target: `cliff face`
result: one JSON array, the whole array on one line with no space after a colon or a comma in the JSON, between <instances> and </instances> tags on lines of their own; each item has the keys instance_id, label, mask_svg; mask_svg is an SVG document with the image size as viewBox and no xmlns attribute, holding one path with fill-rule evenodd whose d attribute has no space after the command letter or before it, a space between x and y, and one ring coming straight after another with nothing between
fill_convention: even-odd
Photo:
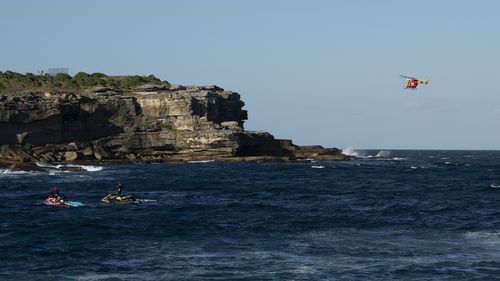
<instances>
[{"instance_id":1,"label":"cliff face","mask_svg":"<svg viewBox=\"0 0 500 281\"><path fill-rule=\"evenodd\" d=\"M293 145L290 140L277 140L267 132L247 132L242 129L248 113L242 109L244 105L238 94L215 86L207 87L194 87L155 85L144 85L133 90L124 92L104 87L96 87L82 92L30 91L9 95L0 95L0 161L12 162L100 160L153 161L220 160L243 160L312 158L329 160L346 159L339 150L319 147L301 147Z\"/></svg>"}]
</instances>

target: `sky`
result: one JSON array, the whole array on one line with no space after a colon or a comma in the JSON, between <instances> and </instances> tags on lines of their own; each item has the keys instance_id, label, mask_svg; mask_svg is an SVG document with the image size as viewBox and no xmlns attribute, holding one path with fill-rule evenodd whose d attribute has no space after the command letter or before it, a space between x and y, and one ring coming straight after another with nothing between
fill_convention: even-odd
<instances>
[{"instance_id":1,"label":"sky","mask_svg":"<svg viewBox=\"0 0 500 281\"><path fill-rule=\"evenodd\" d=\"M250 116L245 125L246 130L267 130L277 138L291 139L298 145L320 144L328 147L368 149L483 149L500 150L500 16L500 1L423 0L419 1L391 0L297 1L261 0L235 1L230 0L128 1L57 1L53 0L33 1L0 1L0 71L34 72L54 67L68 67L71 76L80 71L105 73L109 75L154 75L173 84L194 85L215 85L240 93ZM414 91L404 89L400 74L430 79L429 84Z\"/></svg>"}]
</instances>

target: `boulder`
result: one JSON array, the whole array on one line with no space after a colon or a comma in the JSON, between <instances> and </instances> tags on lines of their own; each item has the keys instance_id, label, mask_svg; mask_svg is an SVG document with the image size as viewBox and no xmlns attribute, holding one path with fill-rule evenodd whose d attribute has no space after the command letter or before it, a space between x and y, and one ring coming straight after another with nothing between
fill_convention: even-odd
<instances>
[{"instance_id":1,"label":"boulder","mask_svg":"<svg viewBox=\"0 0 500 281\"><path fill-rule=\"evenodd\" d=\"M81 167L77 166L61 166L57 169L63 171L76 171L74 172L87 171Z\"/></svg>"},{"instance_id":2,"label":"boulder","mask_svg":"<svg viewBox=\"0 0 500 281\"><path fill-rule=\"evenodd\" d=\"M98 160L103 160L104 158L104 157L101 153L97 152L94 152L94 157Z\"/></svg>"},{"instance_id":3,"label":"boulder","mask_svg":"<svg viewBox=\"0 0 500 281\"><path fill-rule=\"evenodd\" d=\"M68 151L64 153L64 157L65 161L71 162L76 160L80 157L77 156L79 156L77 152L75 151Z\"/></svg>"},{"instance_id":4,"label":"boulder","mask_svg":"<svg viewBox=\"0 0 500 281\"><path fill-rule=\"evenodd\" d=\"M68 143L65 148L66 150L71 151L77 151L78 149L78 148L75 142L70 142L72 143Z\"/></svg>"},{"instance_id":5,"label":"boulder","mask_svg":"<svg viewBox=\"0 0 500 281\"><path fill-rule=\"evenodd\" d=\"M135 158L137 158L135 154L131 153L127 154L125 156L128 160L133 161L137 159Z\"/></svg>"},{"instance_id":6,"label":"boulder","mask_svg":"<svg viewBox=\"0 0 500 281\"><path fill-rule=\"evenodd\" d=\"M16 137L19 144L23 144L23 143L25 139L28 134L28 132L22 132L24 133L20 133L16 134Z\"/></svg>"},{"instance_id":7,"label":"boulder","mask_svg":"<svg viewBox=\"0 0 500 281\"><path fill-rule=\"evenodd\" d=\"M102 160L111 158L110 152L109 154L105 149L101 147L96 147L98 148L94 148L94 157L98 160Z\"/></svg>"},{"instance_id":8,"label":"boulder","mask_svg":"<svg viewBox=\"0 0 500 281\"><path fill-rule=\"evenodd\" d=\"M82 154L87 157L90 157L94 155L94 151L93 151L92 147L86 147L86 148L82 150Z\"/></svg>"}]
</instances>

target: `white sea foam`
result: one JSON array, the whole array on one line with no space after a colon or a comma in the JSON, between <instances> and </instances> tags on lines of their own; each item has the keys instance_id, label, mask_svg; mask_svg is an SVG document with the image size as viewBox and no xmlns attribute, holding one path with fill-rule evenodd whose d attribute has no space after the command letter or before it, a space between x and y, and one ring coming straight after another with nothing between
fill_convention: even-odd
<instances>
[{"instance_id":1,"label":"white sea foam","mask_svg":"<svg viewBox=\"0 0 500 281\"><path fill-rule=\"evenodd\" d=\"M103 170L104 167L100 166L86 165L66 164L57 164L55 165L47 163L36 163L37 166L44 168L52 169L56 169L58 170L64 167L78 167L86 171L90 172L94 172Z\"/></svg>"},{"instance_id":2,"label":"white sea foam","mask_svg":"<svg viewBox=\"0 0 500 281\"><path fill-rule=\"evenodd\" d=\"M7 169L0 169L0 175L15 175L26 174L30 172L22 171Z\"/></svg>"},{"instance_id":3,"label":"white sea foam","mask_svg":"<svg viewBox=\"0 0 500 281\"><path fill-rule=\"evenodd\" d=\"M189 163L207 163L214 162L214 160L194 160L190 161L186 161Z\"/></svg>"},{"instance_id":4,"label":"white sea foam","mask_svg":"<svg viewBox=\"0 0 500 281\"><path fill-rule=\"evenodd\" d=\"M465 233L465 238L468 240L475 240L489 245L496 244L500 244L500 232L498 231L470 231Z\"/></svg>"},{"instance_id":5,"label":"white sea foam","mask_svg":"<svg viewBox=\"0 0 500 281\"><path fill-rule=\"evenodd\" d=\"M403 160L407 160L407 158L401 157L393 157L392 160L398 161Z\"/></svg>"},{"instance_id":6,"label":"white sea foam","mask_svg":"<svg viewBox=\"0 0 500 281\"><path fill-rule=\"evenodd\" d=\"M342 150L342 153L356 158L367 159L376 158L376 156L367 154L367 151L362 150L354 148L354 146L348 146L348 147Z\"/></svg>"},{"instance_id":7,"label":"white sea foam","mask_svg":"<svg viewBox=\"0 0 500 281\"><path fill-rule=\"evenodd\" d=\"M104 169L104 167L100 166L84 165L82 165L78 166L86 170L87 171L91 172L100 171Z\"/></svg>"},{"instance_id":8,"label":"white sea foam","mask_svg":"<svg viewBox=\"0 0 500 281\"><path fill-rule=\"evenodd\" d=\"M311 158L304 158L302 159L298 159L295 161L302 162L315 162L317 161Z\"/></svg>"},{"instance_id":9,"label":"white sea foam","mask_svg":"<svg viewBox=\"0 0 500 281\"><path fill-rule=\"evenodd\" d=\"M39 162L38 162L35 164L39 167L49 169L57 169L56 166L49 163Z\"/></svg>"},{"instance_id":10,"label":"white sea foam","mask_svg":"<svg viewBox=\"0 0 500 281\"><path fill-rule=\"evenodd\" d=\"M368 159L375 158L380 159L405 160L407 159L405 158L393 157L391 159L392 152L389 150L382 150L378 152L374 155L370 155L365 151L354 148L354 146L348 146L347 148L343 149L343 153L347 155L359 158Z\"/></svg>"},{"instance_id":11,"label":"white sea foam","mask_svg":"<svg viewBox=\"0 0 500 281\"><path fill-rule=\"evenodd\" d=\"M375 156L375 157L380 158L389 158L391 155L391 151L385 150L381 150L383 151L379 151Z\"/></svg>"},{"instance_id":12,"label":"white sea foam","mask_svg":"<svg viewBox=\"0 0 500 281\"><path fill-rule=\"evenodd\" d=\"M59 165L56 165L55 167L56 169L60 169L64 167L78 167L86 171L91 172L101 171L104 168L101 166L83 165L64 164L63 164Z\"/></svg>"},{"instance_id":13,"label":"white sea foam","mask_svg":"<svg viewBox=\"0 0 500 281\"><path fill-rule=\"evenodd\" d=\"M311 168L320 169L322 169L326 167L322 165L314 165L312 166L311 167Z\"/></svg>"},{"instance_id":14,"label":"white sea foam","mask_svg":"<svg viewBox=\"0 0 500 281\"><path fill-rule=\"evenodd\" d=\"M362 155L360 155L360 152L352 146L351 145L346 148L342 150L342 153L346 155L357 157L362 157Z\"/></svg>"}]
</instances>

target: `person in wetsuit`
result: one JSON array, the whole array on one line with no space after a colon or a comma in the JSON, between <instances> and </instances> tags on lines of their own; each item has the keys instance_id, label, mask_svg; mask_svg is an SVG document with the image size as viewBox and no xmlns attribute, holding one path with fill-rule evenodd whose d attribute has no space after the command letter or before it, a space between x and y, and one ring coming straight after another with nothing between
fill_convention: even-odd
<instances>
[{"instance_id":1,"label":"person in wetsuit","mask_svg":"<svg viewBox=\"0 0 500 281\"><path fill-rule=\"evenodd\" d=\"M122 192L123 186L121 183L122 182L118 182L117 186L117 190L115 194L116 196L120 196L120 197L122 196Z\"/></svg>"},{"instance_id":2,"label":"person in wetsuit","mask_svg":"<svg viewBox=\"0 0 500 281\"><path fill-rule=\"evenodd\" d=\"M49 196L49 198L53 198L57 201L62 201L64 200L63 196L59 193L59 189L56 185L52 190L52 192Z\"/></svg>"}]
</instances>

